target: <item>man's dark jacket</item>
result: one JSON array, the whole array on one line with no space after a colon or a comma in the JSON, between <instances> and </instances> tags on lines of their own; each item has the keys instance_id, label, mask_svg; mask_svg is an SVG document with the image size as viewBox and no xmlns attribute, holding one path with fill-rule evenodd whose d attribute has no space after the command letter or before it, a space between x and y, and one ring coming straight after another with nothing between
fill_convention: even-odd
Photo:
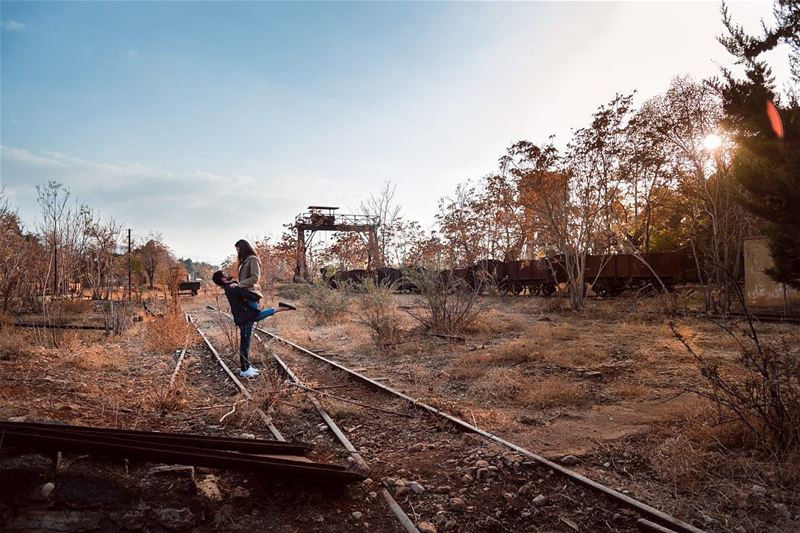
<instances>
[{"instance_id":1,"label":"man's dark jacket","mask_svg":"<svg viewBox=\"0 0 800 533\"><path fill-rule=\"evenodd\" d=\"M253 322L259 313L259 311L251 307L247 303L249 300L256 301L260 300L260 296L250 291L241 288L233 284L222 285L229 302L234 321L237 326L249 322Z\"/></svg>"}]
</instances>

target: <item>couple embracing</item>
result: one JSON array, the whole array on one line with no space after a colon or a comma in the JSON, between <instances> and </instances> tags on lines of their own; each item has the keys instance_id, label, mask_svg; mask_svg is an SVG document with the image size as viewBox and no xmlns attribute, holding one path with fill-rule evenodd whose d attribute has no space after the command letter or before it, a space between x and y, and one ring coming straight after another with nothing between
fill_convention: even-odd
<instances>
[{"instance_id":1,"label":"couple embracing","mask_svg":"<svg viewBox=\"0 0 800 533\"><path fill-rule=\"evenodd\" d=\"M234 320L239 329L240 335L240 344L239 349L241 370L240 376L249 378L256 377L260 371L252 365L249 359L249 348L255 322L259 321L276 313L295 309L294 306L281 302L278 307L260 309L259 302L263 297L259 284L261 268L258 258L253 248L248 241L242 239L235 243L238 262L238 276L236 281L227 273L221 270L214 272L211 280L217 285L222 287L229 302Z\"/></svg>"}]
</instances>

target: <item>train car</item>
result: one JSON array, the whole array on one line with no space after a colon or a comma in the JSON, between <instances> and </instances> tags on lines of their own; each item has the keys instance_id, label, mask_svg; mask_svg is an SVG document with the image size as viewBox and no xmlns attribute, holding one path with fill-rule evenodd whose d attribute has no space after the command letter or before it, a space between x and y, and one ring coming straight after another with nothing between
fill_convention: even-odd
<instances>
[{"instance_id":1,"label":"train car","mask_svg":"<svg viewBox=\"0 0 800 533\"><path fill-rule=\"evenodd\" d=\"M530 295L549 295L555 292L556 285L551 266L548 260L519 260L506 262L507 281L508 289L512 294L521 294L527 290Z\"/></svg>"},{"instance_id":2,"label":"train car","mask_svg":"<svg viewBox=\"0 0 800 533\"><path fill-rule=\"evenodd\" d=\"M359 284L369 277L370 277L370 273L366 270L362 269L352 269L354 270L337 271L327 280L327 284L332 288L336 289L348 284Z\"/></svg>"}]
</instances>

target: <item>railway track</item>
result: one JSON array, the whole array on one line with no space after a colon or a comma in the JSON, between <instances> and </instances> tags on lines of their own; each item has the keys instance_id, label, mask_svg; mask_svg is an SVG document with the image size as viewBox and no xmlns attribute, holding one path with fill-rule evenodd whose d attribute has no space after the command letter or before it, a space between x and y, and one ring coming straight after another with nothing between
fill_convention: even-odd
<instances>
[{"instance_id":1,"label":"railway track","mask_svg":"<svg viewBox=\"0 0 800 533\"><path fill-rule=\"evenodd\" d=\"M311 395L309 399L323 422L330 430L338 441L347 452L350 465L349 471L360 476L363 481L370 473L370 467L342 430L328 413L322 404ZM248 400L253 400L253 395L230 369L205 333L195 321L188 318L190 322L203 339L206 347L212 354L227 376ZM389 509L402 527L407 533L420 533L418 528L388 491L382 490L381 495ZM272 418L260 408L255 409L269 430L278 441L287 441L273 423ZM311 389L305 386L288 365L276 357L275 359L281 366L282 371L286 373L291 383L303 388Z\"/></svg>"},{"instance_id":2,"label":"railway track","mask_svg":"<svg viewBox=\"0 0 800 533\"><path fill-rule=\"evenodd\" d=\"M351 437L372 453L367 459L381 466L384 474L396 472L409 478L418 477L439 484L434 490L437 496L430 507L434 517L443 513L452 517L456 527L479 526L475 529L523 530L534 522L567 531L575 526L584 531L666 530L697 533L700 529L553 462L487 431L418 400L262 328L256 328L257 339L286 372L290 380L299 381L298 373L319 384L319 389L344 386L350 396L373 405L383 405L387 410L415 412L419 415L410 420L399 417L370 417L367 413L350 413L345 422L368 430ZM405 449L386 441L387 437L399 441L423 441L422 447L432 459L430 464L410 458L408 452L420 447L418 442ZM424 509L425 505L404 489L405 484L390 477L387 484L401 498ZM463 516L463 500L474 501L473 513L485 515L484 524L476 517ZM474 452L488 441L497 448ZM215 313L225 314L211 306L207 307Z\"/></svg>"}]
</instances>

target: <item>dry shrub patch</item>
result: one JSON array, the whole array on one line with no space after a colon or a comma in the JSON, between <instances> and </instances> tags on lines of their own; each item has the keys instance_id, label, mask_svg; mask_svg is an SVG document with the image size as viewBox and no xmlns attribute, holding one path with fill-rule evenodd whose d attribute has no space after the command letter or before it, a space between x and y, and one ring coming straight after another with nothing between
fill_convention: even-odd
<instances>
[{"instance_id":1,"label":"dry shrub patch","mask_svg":"<svg viewBox=\"0 0 800 533\"><path fill-rule=\"evenodd\" d=\"M12 361L29 357L35 354L33 342L29 333L12 326L0 326L0 360L7 360Z\"/></svg>"},{"instance_id":2,"label":"dry shrub patch","mask_svg":"<svg viewBox=\"0 0 800 533\"><path fill-rule=\"evenodd\" d=\"M169 412L183 409L188 404L186 378L186 369L185 367L180 371L171 387L166 379L163 384L155 385L151 385L150 389L144 396L143 407L153 410L162 414ZM188 365L188 361L184 361L184 365Z\"/></svg>"},{"instance_id":3,"label":"dry shrub patch","mask_svg":"<svg viewBox=\"0 0 800 533\"><path fill-rule=\"evenodd\" d=\"M735 331L727 330L740 347L738 356L730 361L712 359L699 354L686 337L671 324L673 333L695 359L700 371L706 382L703 386L691 387L690 391L713 402L714 406L713 414L719 423L730 423L738 425L748 432L760 450L780 455L795 453L800 447L800 350L795 343L790 344L784 339L767 343L760 340L754 327L750 323L750 330L744 333L750 339L745 342L737 338Z\"/></svg>"},{"instance_id":4,"label":"dry shrub patch","mask_svg":"<svg viewBox=\"0 0 800 533\"><path fill-rule=\"evenodd\" d=\"M515 399L515 403L542 409L563 406L576 406L586 404L589 400L589 396L584 384L561 376L551 376L541 381L533 382L526 386Z\"/></svg>"},{"instance_id":5,"label":"dry shrub patch","mask_svg":"<svg viewBox=\"0 0 800 533\"><path fill-rule=\"evenodd\" d=\"M413 284L417 287L422 298L424 312L420 313L411 309L407 309L408 313L428 330L445 334L458 334L467 330L472 327L482 310L478 304L478 295L477 291L469 287L465 281L454 276L441 276L432 271L420 271L410 270L406 274Z\"/></svg>"},{"instance_id":6,"label":"dry shrub patch","mask_svg":"<svg viewBox=\"0 0 800 533\"><path fill-rule=\"evenodd\" d=\"M623 399L635 399L645 397L652 389L643 385L634 383L617 382L610 385L609 390L616 398Z\"/></svg>"},{"instance_id":7,"label":"dry shrub patch","mask_svg":"<svg viewBox=\"0 0 800 533\"><path fill-rule=\"evenodd\" d=\"M182 314L174 313L168 313L162 316L147 318L144 324L144 350L149 353L154 354L168 354L180 349L184 346L189 332L189 326Z\"/></svg>"},{"instance_id":8,"label":"dry shrub patch","mask_svg":"<svg viewBox=\"0 0 800 533\"><path fill-rule=\"evenodd\" d=\"M394 287L390 285L378 285L369 280L363 284L363 292L357 296L358 308L358 322L367 327L373 342L380 349L399 342L401 332L400 327L400 318L394 298Z\"/></svg>"},{"instance_id":9,"label":"dry shrub patch","mask_svg":"<svg viewBox=\"0 0 800 533\"><path fill-rule=\"evenodd\" d=\"M97 343L92 343L83 346L70 355L68 360L71 365L84 370L93 370L97 369L110 370L124 370L129 368L130 364L123 354L122 350L117 349L113 346L107 346Z\"/></svg>"},{"instance_id":10,"label":"dry shrub patch","mask_svg":"<svg viewBox=\"0 0 800 533\"><path fill-rule=\"evenodd\" d=\"M345 288L333 289L321 283L315 283L305 287L303 294L303 299L304 305L310 312L316 323L320 325L330 322L344 315L347 311L347 297Z\"/></svg>"},{"instance_id":11,"label":"dry shrub patch","mask_svg":"<svg viewBox=\"0 0 800 533\"><path fill-rule=\"evenodd\" d=\"M705 401L696 411L680 421L680 427L665 427L643 438L648 440L643 443L625 443L631 448L643 451L644 459L657 479L685 496L686 501L692 501L692 509L679 513L713 517L719 523L713 529L732 530L738 526L748 531L795 531L800 524L800 504L795 495L800 482L800 457L796 449L781 457L757 451L758 441L743 425L730 423L716 424L709 422L707 411L714 408L712 401Z\"/></svg>"},{"instance_id":12,"label":"dry shrub patch","mask_svg":"<svg viewBox=\"0 0 800 533\"><path fill-rule=\"evenodd\" d=\"M522 330L524 326L519 319L499 312L493 309L489 309L480 313L474 323L465 328L465 332L469 333L489 335L501 333L512 333Z\"/></svg>"},{"instance_id":13,"label":"dry shrub patch","mask_svg":"<svg viewBox=\"0 0 800 533\"><path fill-rule=\"evenodd\" d=\"M481 376L474 382L471 388L482 397L487 398L506 401L515 399L530 386L530 381L521 375L517 370L510 368L492 367L494 368L484 369Z\"/></svg>"}]
</instances>

